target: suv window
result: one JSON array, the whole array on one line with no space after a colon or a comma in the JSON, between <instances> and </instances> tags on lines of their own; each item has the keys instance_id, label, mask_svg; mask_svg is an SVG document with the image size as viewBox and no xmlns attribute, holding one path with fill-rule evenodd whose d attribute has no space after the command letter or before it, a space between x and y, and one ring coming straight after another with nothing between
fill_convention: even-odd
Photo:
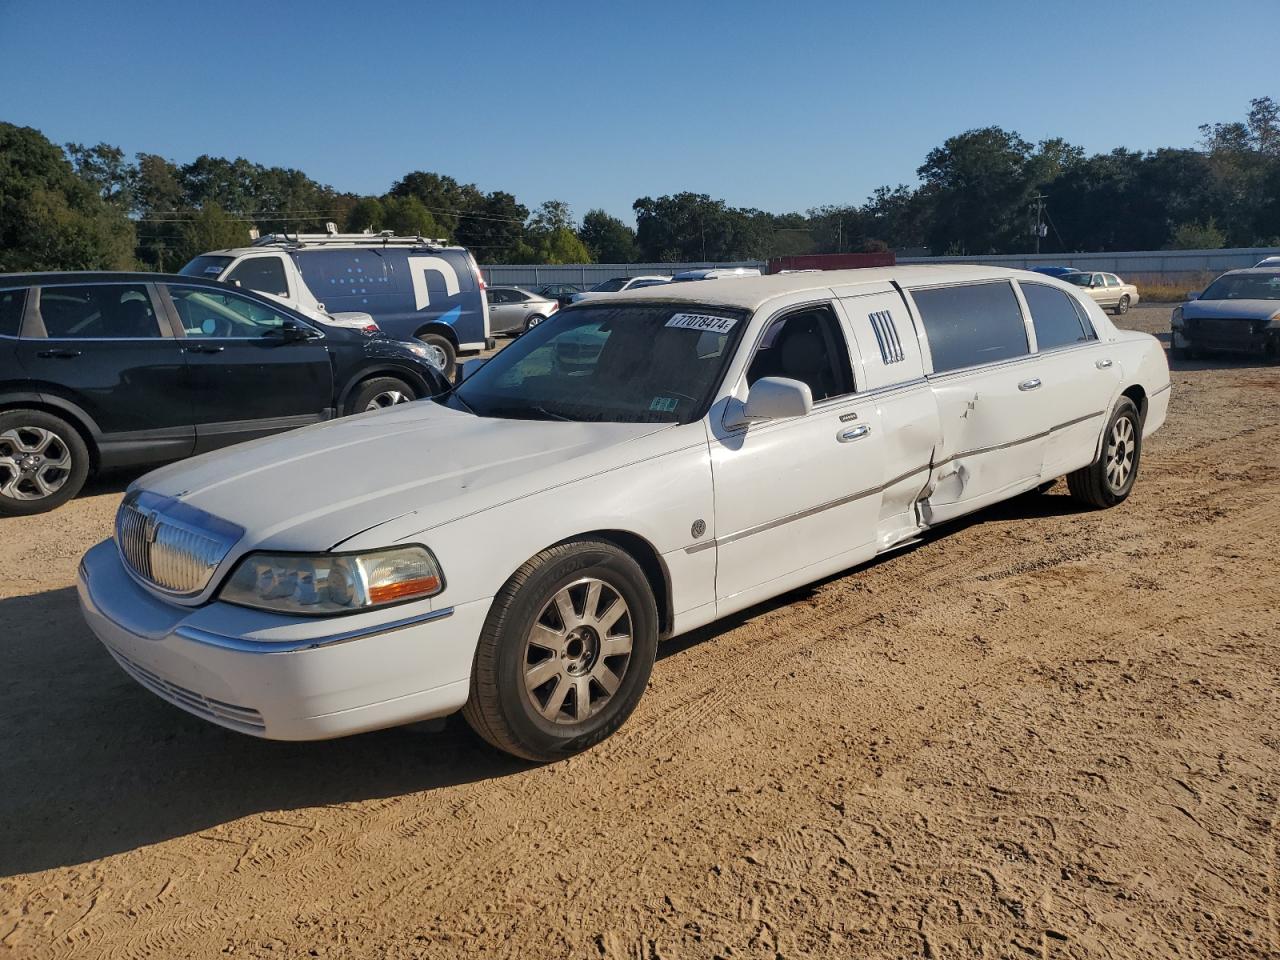
<instances>
[{"instance_id":1,"label":"suv window","mask_svg":"<svg viewBox=\"0 0 1280 960\"><path fill-rule=\"evenodd\" d=\"M930 347L934 374L1026 355L1029 351L1025 328L1017 300L1010 283L1002 281L910 291L921 316Z\"/></svg>"},{"instance_id":2,"label":"suv window","mask_svg":"<svg viewBox=\"0 0 1280 960\"><path fill-rule=\"evenodd\" d=\"M248 289L284 297L288 297L288 287L282 261L278 256L252 257L242 262L227 276L226 280Z\"/></svg>"},{"instance_id":3,"label":"suv window","mask_svg":"<svg viewBox=\"0 0 1280 960\"><path fill-rule=\"evenodd\" d=\"M256 338L279 331L285 321L293 319L268 307L240 295L211 288L171 286L168 289L187 336L195 338Z\"/></svg>"},{"instance_id":4,"label":"suv window","mask_svg":"<svg viewBox=\"0 0 1280 960\"><path fill-rule=\"evenodd\" d=\"M0 336L16 338L19 334L27 292L25 289L12 289L10 290L0 290Z\"/></svg>"},{"instance_id":5,"label":"suv window","mask_svg":"<svg viewBox=\"0 0 1280 960\"><path fill-rule=\"evenodd\" d=\"M765 376L782 377L801 381L809 385L814 403L853 392L853 383L848 348L835 316L827 306L786 315L771 322L748 368L747 379L749 386Z\"/></svg>"},{"instance_id":6,"label":"suv window","mask_svg":"<svg viewBox=\"0 0 1280 960\"><path fill-rule=\"evenodd\" d=\"M1063 291L1044 284L1021 282L1021 288L1031 314L1039 350L1043 351L1091 339L1082 325L1080 317L1072 298Z\"/></svg>"},{"instance_id":7,"label":"suv window","mask_svg":"<svg viewBox=\"0 0 1280 960\"><path fill-rule=\"evenodd\" d=\"M160 337L162 333L146 286L142 284L95 284L79 286L54 286L40 288L39 313L46 337L64 339L130 339Z\"/></svg>"}]
</instances>

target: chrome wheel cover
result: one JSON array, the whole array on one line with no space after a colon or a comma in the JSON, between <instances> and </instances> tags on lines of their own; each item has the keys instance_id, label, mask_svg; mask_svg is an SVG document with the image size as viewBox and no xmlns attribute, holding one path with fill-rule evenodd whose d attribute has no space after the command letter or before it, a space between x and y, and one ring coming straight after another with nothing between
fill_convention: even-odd
<instances>
[{"instance_id":1,"label":"chrome wheel cover","mask_svg":"<svg viewBox=\"0 0 1280 960\"><path fill-rule=\"evenodd\" d=\"M1114 424L1108 439L1106 449L1105 472L1108 485L1113 493L1119 494L1124 491L1133 471L1136 451L1136 444L1133 420L1128 416L1121 416Z\"/></svg>"},{"instance_id":2,"label":"chrome wheel cover","mask_svg":"<svg viewBox=\"0 0 1280 960\"><path fill-rule=\"evenodd\" d=\"M0 495L17 500L31 501L44 499L53 495L65 485L71 474L72 460L70 449L63 439L53 432L44 428L32 426L20 426L0 433Z\"/></svg>"},{"instance_id":3,"label":"chrome wheel cover","mask_svg":"<svg viewBox=\"0 0 1280 960\"><path fill-rule=\"evenodd\" d=\"M381 409L410 401L410 397L402 391L393 389L380 392L372 397L365 408L365 412Z\"/></svg>"},{"instance_id":4,"label":"chrome wheel cover","mask_svg":"<svg viewBox=\"0 0 1280 960\"><path fill-rule=\"evenodd\" d=\"M525 692L534 711L547 721L559 724L582 723L603 709L618 691L629 665L632 649L632 621L628 605L616 589L601 579L587 577L563 587L545 604L528 635L525 646L523 668Z\"/></svg>"}]
</instances>

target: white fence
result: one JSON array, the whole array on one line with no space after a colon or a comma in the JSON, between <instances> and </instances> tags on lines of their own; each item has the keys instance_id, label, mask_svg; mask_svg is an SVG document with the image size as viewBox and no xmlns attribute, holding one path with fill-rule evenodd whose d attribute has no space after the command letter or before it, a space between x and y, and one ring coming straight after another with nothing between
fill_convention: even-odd
<instances>
[{"instance_id":1,"label":"white fence","mask_svg":"<svg viewBox=\"0 0 1280 960\"><path fill-rule=\"evenodd\" d=\"M1038 266L1069 266L1084 270L1099 270L1129 276L1178 278L1251 266L1266 256L1280 256L1280 248L1239 248L1214 250L1139 251L1104 253L997 255L974 257L899 257L898 262L904 264L955 263L977 263L1015 268L1030 268ZM756 267L763 272L768 268L765 261L652 263L638 264L590 264L543 266L533 265L494 265L481 268L489 284L534 287L549 283L564 282L589 286L614 277L651 274L670 275L685 270L719 267Z\"/></svg>"}]
</instances>

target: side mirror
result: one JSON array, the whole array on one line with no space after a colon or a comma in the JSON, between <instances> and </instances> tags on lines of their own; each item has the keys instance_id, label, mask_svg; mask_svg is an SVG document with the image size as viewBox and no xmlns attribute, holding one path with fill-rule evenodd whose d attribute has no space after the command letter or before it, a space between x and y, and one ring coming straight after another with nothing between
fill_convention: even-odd
<instances>
[{"instance_id":1,"label":"side mirror","mask_svg":"<svg viewBox=\"0 0 1280 960\"><path fill-rule=\"evenodd\" d=\"M1185 300L1190 301L1197 300L1200 296L1200 291L1190 291L1185 294Z\"/></svg>"},{"instance_id":2,"label":"side mirror","mask_svg":"<svg viewBox=\"0 0 1280 960\"><path fill-rule=\"evenodd\" d=\"M293 321L285 320L280 329L280 334L281 338L284 343L296 343L308 341L314 337L311 331Z\"/></svg>"},{"instance_id":3,"label":"side mirror","mask_svg":"<svg viewBox=\"0 0 1280 960\"><path fill-rule=\"evenodd\" d=\"M794 379L777 377L763 377L750 387L743 415L748 421L793 418L807 415L811 410L813 404L811 390L807 384Z\"/></svg>"},{"instance_id":4,"label":"side mirror","mask_svg":"<svg viewBox=\"0 0 1280 960\"><path fill-rule=\"evenodd\" d=\"M475 357L464 360L458 367L457 382L460 383L478 371L481 367L487 363L490 358Z\"/></svg>"}]
</instances>

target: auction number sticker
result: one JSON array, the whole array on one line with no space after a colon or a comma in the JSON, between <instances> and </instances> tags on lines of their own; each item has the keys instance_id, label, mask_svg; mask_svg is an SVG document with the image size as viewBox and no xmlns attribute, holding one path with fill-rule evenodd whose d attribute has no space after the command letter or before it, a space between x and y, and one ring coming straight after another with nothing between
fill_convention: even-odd
<instances>
[{"instance_id":1,"label":"auction number sticker","mask_svg":"<svg viewBox=\"0 0 1280 960\"><path fill-rule=\"evenodd\" d=\"M684 313L677 313L666 322L665 326L671 328L690 329L700 331L709 331L717 333L729 333L737 321L737 318L730 318L707 315Z\"/></svg>"}]
</instances>

